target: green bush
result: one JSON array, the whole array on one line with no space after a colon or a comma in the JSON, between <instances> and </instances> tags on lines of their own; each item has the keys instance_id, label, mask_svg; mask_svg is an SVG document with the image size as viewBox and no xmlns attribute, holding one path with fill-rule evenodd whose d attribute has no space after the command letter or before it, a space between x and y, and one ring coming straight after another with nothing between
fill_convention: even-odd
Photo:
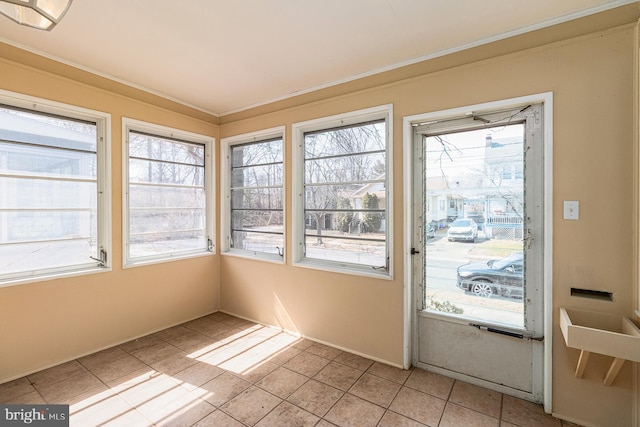
<instances>
[{"instance_id":1,"label":"green bush","mask_svg":"<svg viewBox=\"0 0 640 427\"><path fill-rule=\"evenodd\" d=\"M378 212L371 212L363 214L363 224L364 232L368 232L372 233L377 232L380 230L382 223L382 214ZM379 209L379 201L377 195L368 193L363 196L362 203L362 209Z\"/></svg>"},{"instance_id":2,"label":"green bush","mask_svg":"<svg viewBox=\"0 0 640 427\"><path fill-rule=\"evenodd\" d=\"M464 310L448 301L440 303L436 301L430 300L428 308L437 311L448 313L463 314Z\"/></svg>"},{"instance_id":3,"label":"green bush","mask_svg":"<svg viewBox=\"0 0 640 427\"><path fill-rule=\"evenodd\" d=\"M339 229L344 232L350 232L349 227L353 220L354 215L353 212L340 212L337 221ZM340 197L337 203L337 209L352 209L351 203L349 199L344 197Z\"/></svg>"}]
</instances>

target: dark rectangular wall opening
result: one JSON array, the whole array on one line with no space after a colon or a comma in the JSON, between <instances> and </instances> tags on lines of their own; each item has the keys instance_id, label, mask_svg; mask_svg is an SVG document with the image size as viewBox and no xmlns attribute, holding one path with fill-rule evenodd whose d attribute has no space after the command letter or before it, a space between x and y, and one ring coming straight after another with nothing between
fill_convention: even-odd
<instances>
[{"instance_id":1,"label":"dark rectangular wall opening","mask_svg":"<svg viewBox=\"0 0 640 427\"><path fill-rule=\"evenodd\" d=\"M613 294L610 292L593 290L585 289L573 288L572 286L571 291L571 296L579 297L588 298L606 301L613 301Z\"/></svg>"}]
</instances>

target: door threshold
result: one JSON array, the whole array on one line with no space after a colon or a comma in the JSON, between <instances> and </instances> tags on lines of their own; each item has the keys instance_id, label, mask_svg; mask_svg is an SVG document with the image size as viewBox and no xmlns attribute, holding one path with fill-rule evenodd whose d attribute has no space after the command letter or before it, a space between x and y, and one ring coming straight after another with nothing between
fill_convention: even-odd
<instances>
[{"instance_id":1,"label":"door threshold","mask_svg":"<svg viewBox=\"0 0 640 427\"><path fill-rule=\"evenodd\" d=\"M532 393L525 391L490 382L479 378L470 376L443 368L421 362L418 362L416 367L431 372L474 385L507 395L542 405L543 402L536 400Z\"/></svg>"}]
</instances>

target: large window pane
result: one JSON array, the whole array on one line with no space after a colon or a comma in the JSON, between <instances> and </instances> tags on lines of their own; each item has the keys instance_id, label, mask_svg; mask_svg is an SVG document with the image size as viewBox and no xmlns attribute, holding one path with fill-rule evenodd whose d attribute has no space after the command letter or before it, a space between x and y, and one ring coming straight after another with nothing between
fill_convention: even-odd
<instances>
[{"instance_id":1,"label":"large window pane","mask_svg":"<svg viewBox=\"0 0 640 427\"><path fill-rule=\"evenodd\" d=\"M283 142L281 137L234 145L230 147L230 235L229 248L249 252L256 255L260 253L283 255L284 247Z\"/></svg>"},{"instance_id":2,"label":"large window pane","mask_svg":"<svg viewBox=\"0 0 640 427\"><path fill-rule=\"evenodd\" d=\"M97 123L54 115L50 115L6 106L0 106L0 280L32 276L67 269L71 270L98 265L95 259L99 258L98 231L98 146Z\"/></svg>"},{"instance_id":3,"label":"large window pane","mask_svg":"<svg viewBox=\"0 0 640 427\"><path fill-rule=\"evenodd\" d=\"M207 229L207 197L205 159L206 145L130 130L129 137L128 246L128 258L133 261L148 259L159 259L193 252L206 251L209 245Z\"/></svg>"},{"instance_id":4,"label":"large window pane","mask_svg":"<svg viewBox=\"0 0 640 427\"><path fill-rule=\"evenodd\" d=\"M320 131L306 132L304 136L304 258L339 262L344 264L363 265L385 270L387 265L386 204L387 197L386 182L386 120L374 121Z\"/></svg>"}]
</instances>

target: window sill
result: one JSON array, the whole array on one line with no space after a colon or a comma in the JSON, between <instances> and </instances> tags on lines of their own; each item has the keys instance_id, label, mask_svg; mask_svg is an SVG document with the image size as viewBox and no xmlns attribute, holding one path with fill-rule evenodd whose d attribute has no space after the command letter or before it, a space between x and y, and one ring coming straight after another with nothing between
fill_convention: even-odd
<instances>
[{"instance_id":1,"label":"window sill","mask_svg":"<svg viewBox=\"0 0 640 427\"><path fill-rule=\"evenodd\" d=\"M215 255L215 251L204 251L202 252L191 253L185 254L177 254L169 256L158 257L150 258L143 258L132 260L125 260L123 264L124 269L150 265L171 262L184 260Z\"/></svg>"},{"instance_id":2,"label":"window sill","mask_svg":"<svg viewBox=\"0 0 640 427\"><path fill-rule=\"evenodd\" d=\"M253 260L267 262L275 264L285 264L285 260L282 256L275 254L250 251L234 249L230 249L221 253L220 255Z\"/></svg>"},{"instance_id":3,"label":"window sill","mask_svg":"<svg viewBox=\"0 0 640 427\"><path fill-rule=\"evenodd\" d=\"M325 271L329 272L361 276L374 278L384 280L393 280L393 272L382 269L377 270L370 266L364 266L352 264L346 264L310 259L304 259L293 263L294 267L299 267Z\"/></svg>"},{"instance_id":4,"label":"window sill","mask_svg":"<svg viewBox=\"0 0 640 427\"><path fill-rule=\"evenodd\" d=\"M101 267L96 266L80 269L46 273L24 277L18 277L4 280L0 280L0 288L21 285L33 283L80 276L110 272L112 271L112 267Z\"/></svg>"}]
</instances>

